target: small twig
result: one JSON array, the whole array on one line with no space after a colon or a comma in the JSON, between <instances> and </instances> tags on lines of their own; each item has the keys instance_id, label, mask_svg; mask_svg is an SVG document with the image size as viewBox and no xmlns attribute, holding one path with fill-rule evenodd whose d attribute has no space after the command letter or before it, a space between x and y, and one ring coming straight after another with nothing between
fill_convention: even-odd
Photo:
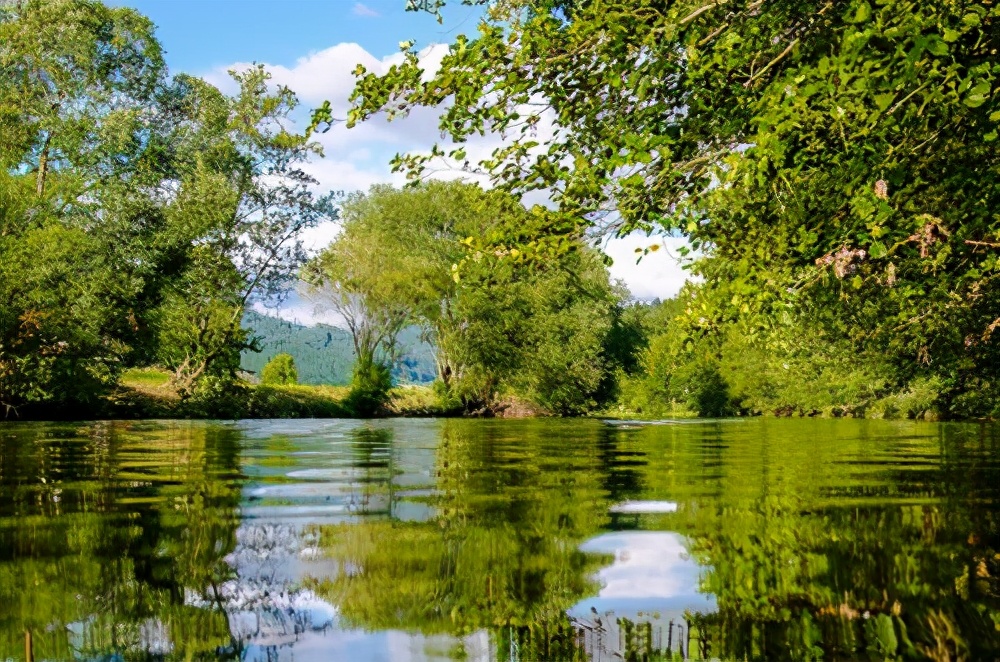
<instances>
[{"instance_id":1,"label":"small twig","mask_svg":"<svg viewBox=\"0 0 1000 662\"><path fill-rule=\"evenodd\" d=\"M757 79L788 55L799 42L799 38L795 38L776 58L772 60L759 71L751 76L751 78L743 85L747 88Z\"/></svg>"},{"instance_id":2,"label":"small twig","mask_svg":"<svg viewBox=\"0 0 1000 662\"><path fill-rule=\"evenodd\" d=\"M693 12L684 18L679 23L679 25L683 25L693 20L703 13L728 2L728 0L719 0L717 1L703 6Z\"/></svg>"},{"instance_id":3,"label":"small twig","mask_svg":"<svg viewBox=\"0 0 1000 662\"><path fill-rule=\"evenodd\" d=\"M697 46L702 46L711 41L727 28L729 24L724 22L721 26L712 32L697 43Z\"/></svg>"},{"instance_id":4,"label":"small twig","mask_svg":"<svg viewBox=\"0 0 1000 662\"><path fill-rule=\"evenodd\" d=\"M888 111L887 115L891 115L903 104L927 86L930 83L925 82L905 97L898 102Z\"/></svg>"},{"instance_id":5,"label":"small twig","mask_svg":"<svg viewBox=\"0 0 1000 662\"><path fill-rule=\"evenodd\" d=\"M964 240L966 244L977 246L982 246L996 248L1000 248L1000 242L977 241L973 240Z\"/></svg>"}]
</instances>

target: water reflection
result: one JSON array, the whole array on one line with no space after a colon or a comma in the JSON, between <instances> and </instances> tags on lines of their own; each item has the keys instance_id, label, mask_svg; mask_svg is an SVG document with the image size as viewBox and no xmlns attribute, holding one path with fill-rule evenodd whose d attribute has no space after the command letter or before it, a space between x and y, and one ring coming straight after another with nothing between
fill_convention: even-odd
<instances>
[{"instance_id":1,"label":"water reflection","mask_svg":"<svg viewBox=\"0 0 1000 662\"><path fill-rule=\"evenodd\" d=\"M838 421L749 421L613 426L593 421L406 421L249 421L230 425L195 423L6 424L0 428L0 659L24 659L26 639L34 659L444 660L779 659L993 659L1000 648L1000 522L1000 468L996 430L985 426Z\"/></svg>"},{"instance_id":2,"label":"water reflection","mask_svg":"<svg viewBox=\"0 0 1000 662\"><path fill-rule=\"evenodd\" d=\"M126 657L148 654L169 655L183 658L216 651L230 642L224 614L187 605L185 593L230 579L233 571L223 558L233 548L239 519L239 434L232 430L193 425L164 428L100 423L77 428L63 425L6 426L0 429L0 617L0 657L18 659L31 654L37 659L95 658L113 650Z\"/></svg>"}]
</instances>

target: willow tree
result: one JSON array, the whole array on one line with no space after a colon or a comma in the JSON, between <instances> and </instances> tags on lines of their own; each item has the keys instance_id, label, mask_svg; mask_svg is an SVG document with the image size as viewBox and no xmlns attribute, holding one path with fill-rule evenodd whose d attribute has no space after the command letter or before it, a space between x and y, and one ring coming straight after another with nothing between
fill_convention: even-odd
<instances>
[{"instance_id":1,"label":"willow tree","mask_svg":"<svg viewBox=\"0 0 1000 662\"><path fill-rule=\"evenodd\" d=\"M963 401L963 394L997 388L990 369L998 361L1000 222L994 212L998 201L1000 96L997 92L1000 7L987 2L891 0L807 1L509 0L490 3L475 38L458 37L436 72L424 72L413 44L404 44L403 62L379 77L361 69L347 124L353 125L385 111L392 118L420 105L441 108L440 128L449 142L425 154L399 155L394 164L415 178L435 158L490 174L496 184L514 192L545 190L555 203L548 226L559 229L586 226L619 233L640 229L682 232L708 256L698 267L721 305L694 313L692 327L706 331L740 317L763 329L818 309L830 312L831 327L861 350L889 350L901 380L934 373L944 380L942 405L958 415L982 406ZM468 164L462 143L487 131L507 137L489 158Z\"/></svg>"}]
</instances>

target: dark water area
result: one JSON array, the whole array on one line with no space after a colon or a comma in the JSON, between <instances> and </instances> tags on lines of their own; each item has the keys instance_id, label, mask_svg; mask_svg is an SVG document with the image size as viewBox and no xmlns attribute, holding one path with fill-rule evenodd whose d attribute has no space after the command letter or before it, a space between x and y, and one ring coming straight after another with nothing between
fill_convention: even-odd
<instances>
[{"instance_id":1,"label":"dark water area","mask_svg":"<svg viewBox=\"0 0 1000 662\"><path fill-rule=\"evenodd\" d=\"M756 419L631 425L587 420L483 421L455 420L25 423L0 423L0 660L299 660L920 660L1000 660L1000 429L978 424Z\"/></svg>"}]
</instances>

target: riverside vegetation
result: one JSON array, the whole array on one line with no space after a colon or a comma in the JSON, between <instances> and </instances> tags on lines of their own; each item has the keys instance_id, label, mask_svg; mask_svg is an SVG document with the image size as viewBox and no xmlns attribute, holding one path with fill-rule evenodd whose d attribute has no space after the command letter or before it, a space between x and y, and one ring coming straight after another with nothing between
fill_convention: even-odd
<instances>
[{"instance_id":1,"label":"riverside vegetation","mask_svg":"<svg viewBox=\"0 0 1000 662\"><path fill-rule=\"evenodd\" d=\"M232 73L238 92L230 96L192 75L168 75L151 22L134 10L89 0L27 0L0 4L0 404L9 416L92 415L276 416L397 414L403 393L424 413L536 412L569 415L599 412L641 416L775 414L968 418L1000 414L1000 288L1000 153L997 149L1000 7L987 2L659 2L652 0L518 0L490 3L476 35L458 37L437 71L426 73L413 43L403 43L403 62L380 77L359 67L348 127L383 112L391 118L418 106L440 107L446 145L394 161L415 182L411 187L319 196L303 165L322 154L311 136L334 121L328 104L316 110L308 130L292 131L297 99L259 67ZM259 350L264 338L243 324L253 303L278 299L292 287L336 311L349 327L354 360L348 388L248 383L240 378L240 354ZM692 280L671 302L635 303L612 281L593 238L636 231L687 236ZM429 390L397 389L400 333L416 334L434 350L435 380ZM425 167L437 160L491 177L493 187L424 181ZM328 248L311 257L302 249L301 231L338 217L343 230ZM463 142L488 130L505 135L504 146L480 161L469 160ZM522 195L541 189L552 205L525 207ZM141 384L162 373L167 385Z\"/></svg>"}]
</instances>

